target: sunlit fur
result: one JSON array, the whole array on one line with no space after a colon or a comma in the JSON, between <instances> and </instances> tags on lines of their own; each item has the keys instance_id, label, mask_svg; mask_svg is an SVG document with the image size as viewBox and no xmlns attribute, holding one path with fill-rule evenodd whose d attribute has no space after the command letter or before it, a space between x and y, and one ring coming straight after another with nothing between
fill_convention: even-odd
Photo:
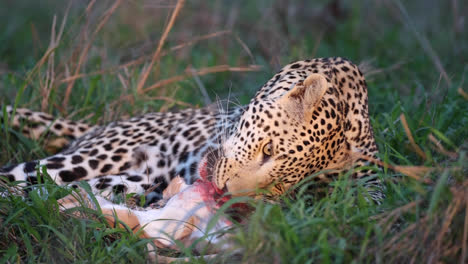
<instances>
[{"instance_id":1,"label":"sunlit fur","mask_svg":"<svg viewBox=\"0 0 468 264\"><path fill-rule=\"evenodd\" d=\"M291 186L315 172L327 169L340 171L366 164L355 154L375 156L377 151L368 117L366 84L362 75L354 64L342 58L326 58L294 62L286 66L261 88L247 106L240 106L222 102L200 109L187 109L176 112L150 113L101 126L91 126L83 123L56 118L47 114L24 109L7 108L8 119L12 127L21 128L24 135L34 138L44 137L48 146L64 150L47 158L1 167L0 174L9 181L21 181L24 185L37 183L37 166L44 166L48 173L57 184L74 184L78 181L88 181L95 192L107 196L125 193L150 193L148 202L158 200L170 180L181 175L189 184L199 178L199 165L203 157L207 157L209 179L214 181L219 188L235 193L251 194L255 188L273 185L272 194L281 194ZM379 201L382 197L379 181L371 170L361 170L352 175L356 178L364 178L373 200ZM332 180L337 173L326 173L312 179L327 182ZM272 155L263 155L263 146L272 143Z\"/></svg>"}]
</instances>

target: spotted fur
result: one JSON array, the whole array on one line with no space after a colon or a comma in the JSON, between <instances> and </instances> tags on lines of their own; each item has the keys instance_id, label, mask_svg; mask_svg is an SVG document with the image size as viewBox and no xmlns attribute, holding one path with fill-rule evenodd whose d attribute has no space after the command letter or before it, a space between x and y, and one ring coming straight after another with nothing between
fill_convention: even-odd
<instances>
[{"instance_id":1,"label":"spotted fur","mask_svg":"<svg viewBox=\"0 0 468 264\"><path fill-rule=\"evenodd\" d=\"M0 168L0 174L12 181L23 181L30 184L36 182L36 167L43 164L56 183L62 185L84 180L88 181L95 191L107 195L128 192L143 193L152 187L153 201L159 199L168 182L179 174L190 183L199 177L199 164L203 157L208 161L209 176L218 187L234 193L266 186L273 184L272 193L279 194L309 175L322 170L335 170L314 178L314 180L328 182L343 170L364 165L363 161L355 157L357 153L375 157L377 150L368 116L366 83L359 69L353 63L341 58L327 58L300 61L287 65L262 87L247 106L225 111L213 106L201 109L188 109L177 112L161 113L151 113L102 126L91 126L78 122L69 121L24 109L6 109L14 127L22 127L22 133L37 138L45 133L55 135L49 144L56 147L68 145L61 153L43 159ZM377 201L382 198L379 181L368 171L359 171L354 174L355 179L365 177L373 199Z\"/></svg>"}]
</instances>

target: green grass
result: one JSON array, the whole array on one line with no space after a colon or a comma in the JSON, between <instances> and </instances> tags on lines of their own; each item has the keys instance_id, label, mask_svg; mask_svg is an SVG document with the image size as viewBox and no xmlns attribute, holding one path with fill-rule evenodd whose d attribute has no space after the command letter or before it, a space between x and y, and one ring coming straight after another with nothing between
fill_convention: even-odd
<instances>
[{"instance_id":1,"label":"green grass","mask_svg":"<svg viewBox=\"0 0 468 264\"><path fill-rule=\"evenodd\" d=\"M312 57L344 56L357 63L372 64L367 73L370 114L381 158L385 162L396 165L435 167L436 171L423 175L429 181L416 180L388 168L378 174L385 182L387 198L380 207L366 204L361 186L351 186L345 176L335 183L334 192L320 199L305 192L293 198L286 195L278 204L251 202L255 209L248 221L237 229L232 240L234 250L225 252L211 262L272 263L370 263L396 263L438 261L449 263L463 263L468 261L466 249L468 180L467 175L468 102L458 91L459 87L467 93L468 67L468 29L461 15L468 13L468 6L462 1L357 1L334 8L331 1L281 1L191 1L186 3L169 34L160 59L151 72L145 86L182 74L188 66L197 69L219 65L244 66L255 64L263 66L259 72L221 72L199 76L211 99L230 97L234 102L244 104L281 66L294 60ZM56 30L58 34L67 5L64 1L49 0L40 5L26 1L16 1L0 11L4 23L0 23L0 104L24 107L99 124L134 114L185 107L179 101L202 107L205 101L192 75L143 94L137 94L137 84L144 64L115 68L142 56L148 64L172 11L160 5L173 5L176 1L163 1L152 6L150 1L124 2L113 14L93 41L79 73L97 73L77 79L72 87L69 104L62 105L68 82L59 81L73 75L81 53L113 1L97 1L87 14L86 7L76 1L72 4L62 37L52 59L40 60L49 46L53 14L57 14ZM80 262L104 263L145 262L145 242L126 230L107 226L92 211L88 220L74 218L58 211L57 199L70 191L46 182L44 186L51 194L42 198L38 189L29 192L29 200L18 197L0 197L0 262L38 262L47 263ZM0 127L0 165L47 157L43 142L28 139L11 129L5 121ZM423 159L412 147L400 119L401 113L405 116L415 142L425 154ZM175 50L170 48L195 40L199 36L224 30L230 31ZM432 135L451 154L444 154L430 139ZM47 76L54 76L54 82L47 86ZM176 101L155 100L164 96ZM191 256L190 249L180 256Z\"/></svg>"}]
</instances>

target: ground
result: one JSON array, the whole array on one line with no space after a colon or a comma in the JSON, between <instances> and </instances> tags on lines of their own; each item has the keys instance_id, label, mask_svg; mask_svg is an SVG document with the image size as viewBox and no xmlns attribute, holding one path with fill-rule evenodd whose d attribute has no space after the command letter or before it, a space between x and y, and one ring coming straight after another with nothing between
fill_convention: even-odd
<instances>
[{"instance_id":1,"label":"ground","mask_svg":"<svg viewBox=\"0 0 468 264\"><path fill-rule=\"evenodd\" d=\"M0 103L2 107L12 104L94 124L100 124L141 113L204 105L218 98L228 98L232 104L246 104L258 88L282 66L292 61L315 57L344 56L361 65L369 85L369 111L381 159L392 166L411 166L385 170L381 173L387 188L387 198L381 206L368 205L360 194L362 189L350 187L346 177L336 183L335 191L320 199L299 193L295 197L287 196L275 204L251 201L256 209L246 225L238 229L234 240L243 253L226 252L214 261L266 263L343 262L424 262L435 259L445 262L466 262L468 233L466 159L468 131L467 72L468 51L467 4L462 1L363 1L347 4L342 1L305 1L187 1L171 24L177 1L91 1L89 7L74 1L65 20L68 1L49 0L45 2L11 1L0 12L0 38L3 44L0 48ZM124 229L108 228L98 220L78 220L58 213L56 200L68 191L46 184L50 195L42 198L39 191L30 192L30 199L0 198L0 261L49 262L144 262L145 243ZM0 127L0 165L48 156L41 140L33 141L24 138L3 123ZM197 253L188 249L180 255L191 256ZM437 168L429 174L425 168Z\"/></svg>"}]
</instances>

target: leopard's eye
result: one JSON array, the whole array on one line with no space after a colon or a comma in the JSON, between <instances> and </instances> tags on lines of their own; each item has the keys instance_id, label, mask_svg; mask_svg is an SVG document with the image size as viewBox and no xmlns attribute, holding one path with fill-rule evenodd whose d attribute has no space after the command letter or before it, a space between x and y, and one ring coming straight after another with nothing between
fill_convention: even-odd
<instances>
[{"instance_id":1,"label":"leopard's eye","mask_svg":"<svg viewBox=\"0 0 468 264\"><path fill-rule=\"evenodd\" d=\"M263 150L263 154L266 156L272 156L272 143L270 140L270 142L265 145L264 144Z\"/></svg>"}]
</instances>

